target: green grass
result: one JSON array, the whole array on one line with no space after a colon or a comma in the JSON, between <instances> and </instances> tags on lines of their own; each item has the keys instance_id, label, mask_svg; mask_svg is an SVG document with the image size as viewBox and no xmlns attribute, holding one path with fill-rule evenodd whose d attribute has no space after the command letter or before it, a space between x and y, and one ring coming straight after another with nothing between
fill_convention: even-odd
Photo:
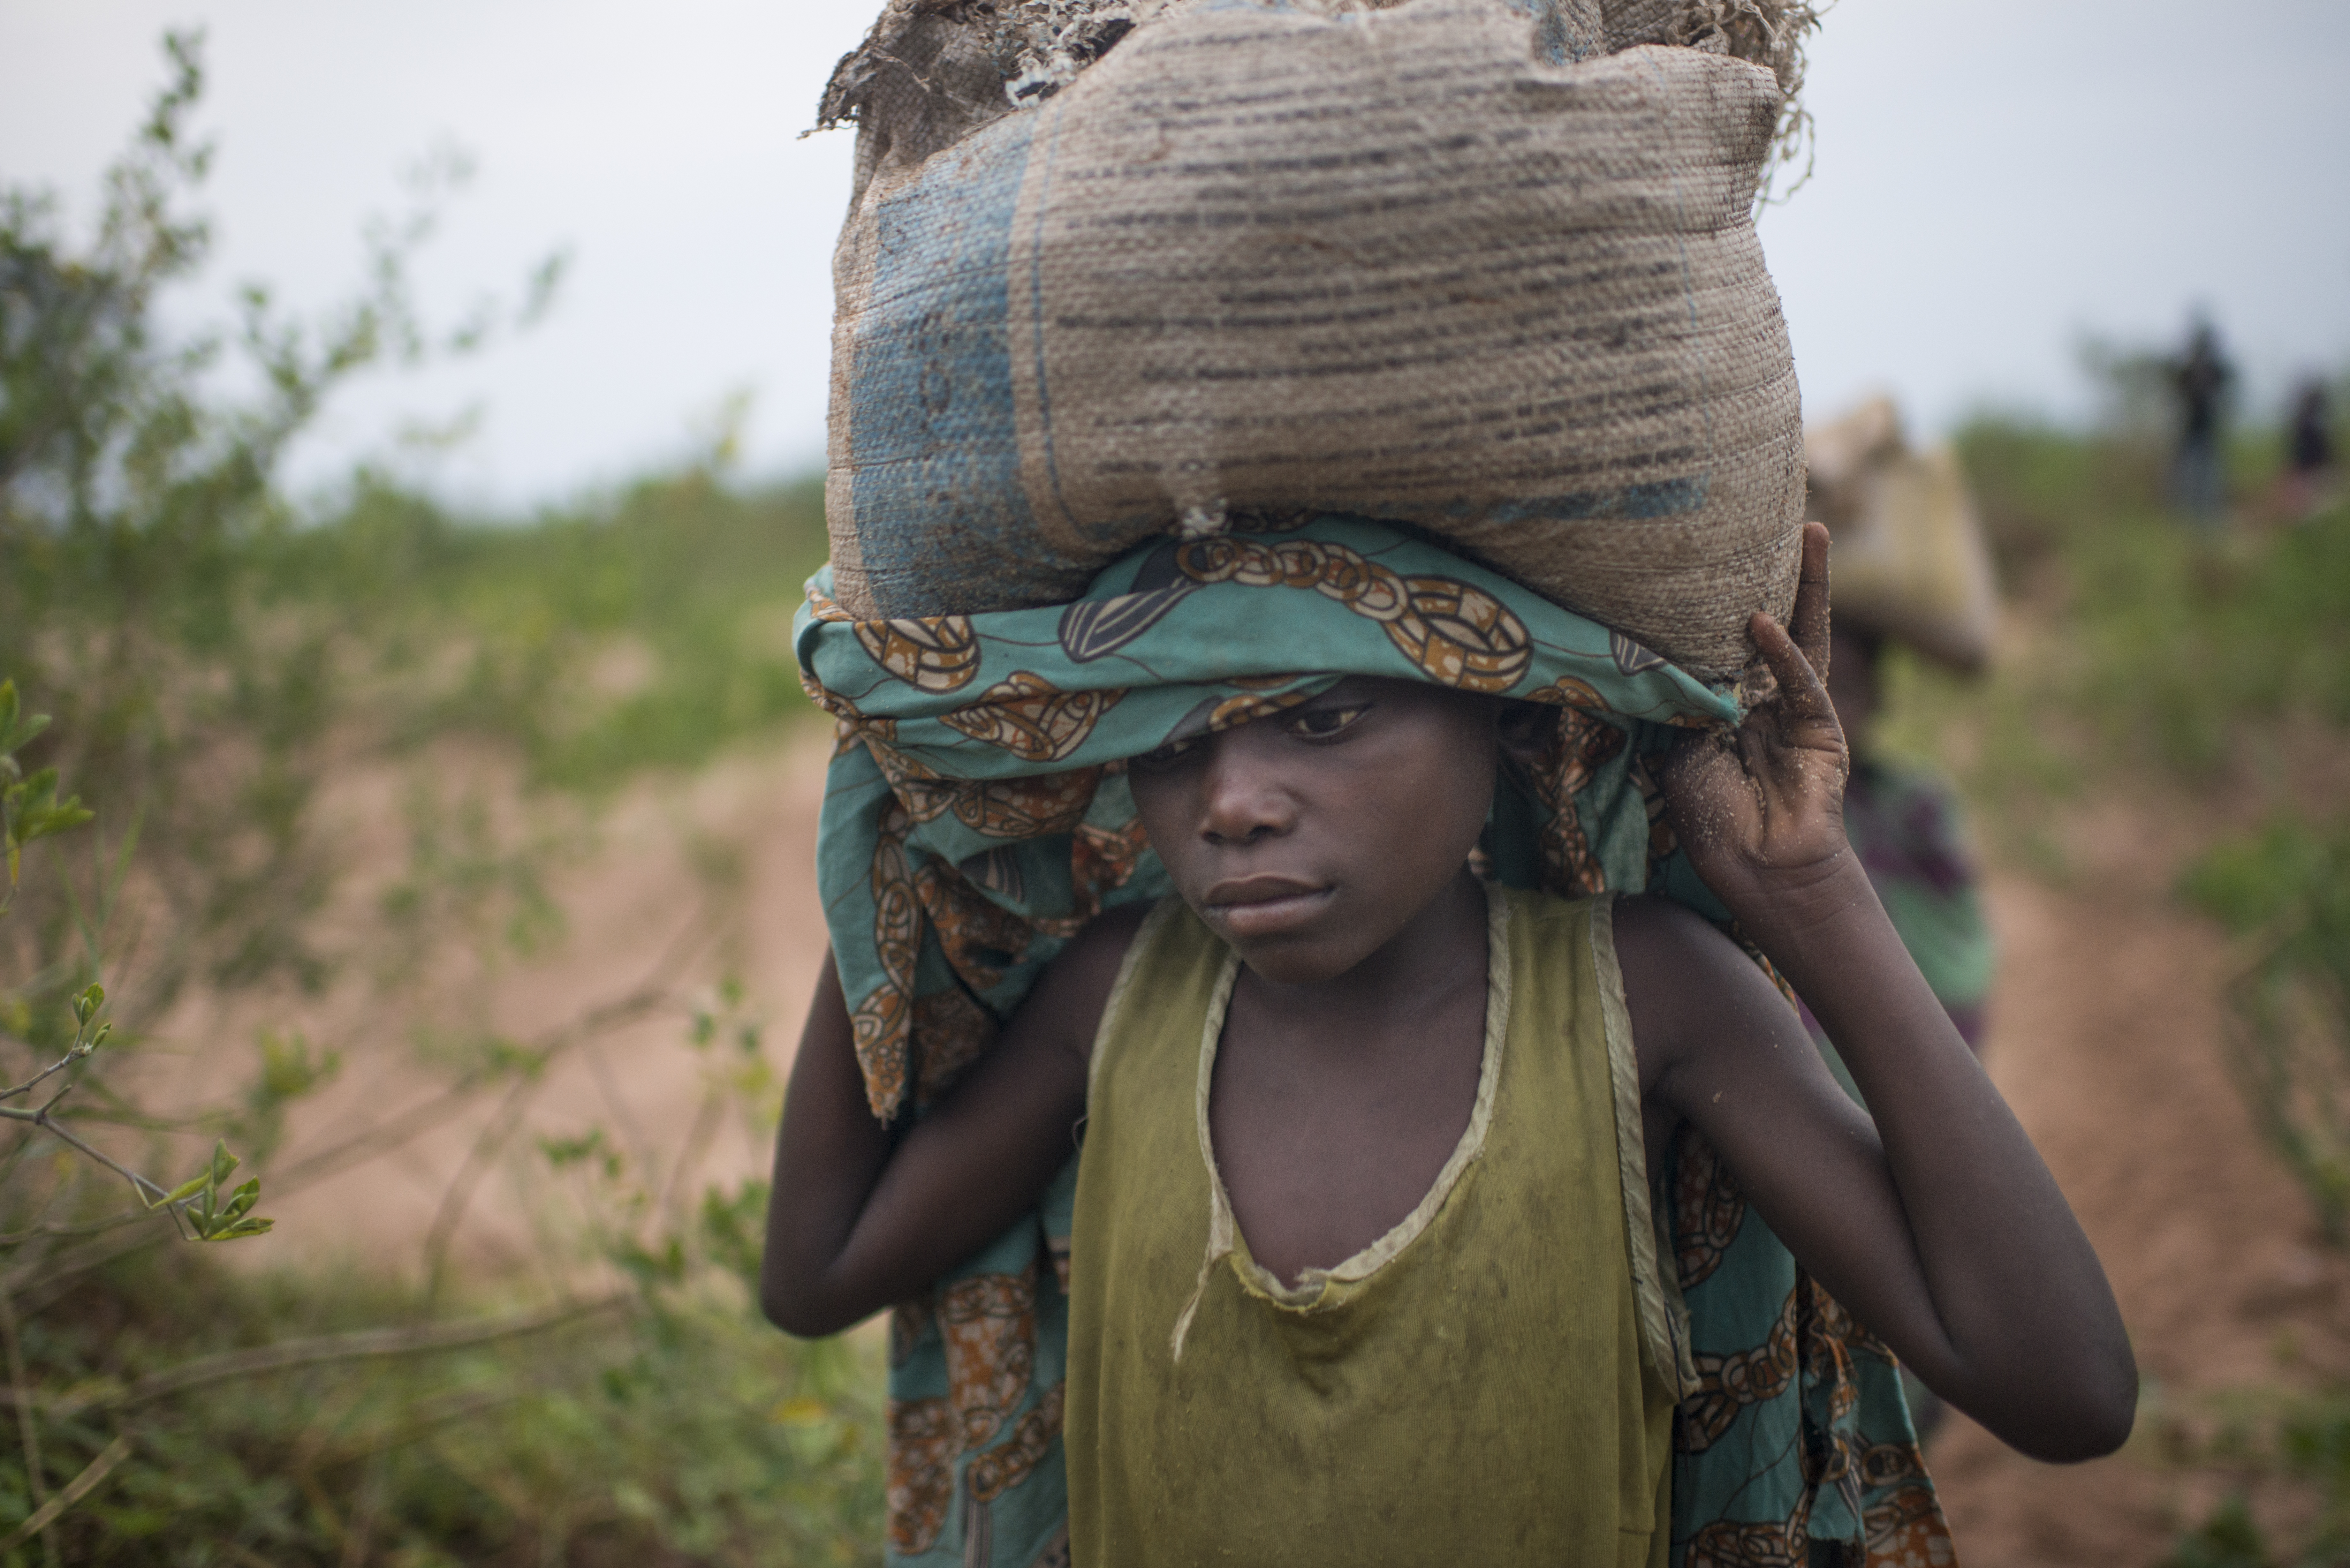
<instances>
[{"instance_id":1,"label":"green grass","mask_svg":"<svg viewBox=\"0 0 2350 1568\"><path fill-rule=\"evenodd\" d=\"M731 742L812 712L800 690L788 632L806 579L827 556L820 482L811 480L746 492L694 471L638 483L606 500L542 514L522 524L457 521L418 497L363 483L338 515L275 541L262 567L264 602L303 613L325 609L346 620L406 740L469 732L518 747L536 782L596 793L646 769L692 769Z\"/></svg>"},{"instance_id":2,"label":"green grass","mask_svg":"<svg viewBox=\"0 0 2350 1568\"><path fill-rule=\"evenodd\" d=\"M754 1320L741 1285L717 1274L634 1299L629 1316L608 1314L479 1348L313 1366L211 1385L126 1409L106 1407L109 1396L144 1374L238 1350L400 1322L400 1293L359 1277L221 1270L203 1254L149 1252L102 1272L26 1328L26 1350L46 1388L90 1402L43 1422L44 1464L53 1493L122 1434L133 1439L133 1457L57 1528L62 1562L186 1567L234 1563L545 1564L858 1564L878 1562L881 1526L878 1348L867 1341L795 1345ZM29 1510L23 1467L13 1453L0 1460L0 1513L21 1519ZM39 1562L37 1548L23 1548L11 1560Z\"/></svg>"}]
</instances>

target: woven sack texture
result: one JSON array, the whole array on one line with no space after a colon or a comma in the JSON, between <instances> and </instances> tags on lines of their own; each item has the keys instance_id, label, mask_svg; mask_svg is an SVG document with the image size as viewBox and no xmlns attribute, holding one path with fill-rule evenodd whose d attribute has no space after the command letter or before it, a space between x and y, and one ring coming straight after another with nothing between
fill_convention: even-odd
<instances>
[{"instance_id":1,"label":"woven sack texture","mask_svg":"<svg viewBox=\"0 0 2350 1568\"><path fill-rule=\"evenodd\" d=\"M838 602L860 619L979 612L1069 599L1110 559L1158 531L1215 531L1231 513L1339 512L1409 524L1710 679L1745 666L1751 611L1788 612L1797 567L1804 468L1797 389L1785 329L1752 223L1752 200L1784 103L1773 72L1723 53L1648 43L1672 7L1433 0L1356 11L1201 0L1109 30L1063 29L1083 59L1029 69L1042 102L1021 110L1008 36L924 19L927 68L867 81L858 195L838 247L827 504Z\"/></svg>"}]
</instances>

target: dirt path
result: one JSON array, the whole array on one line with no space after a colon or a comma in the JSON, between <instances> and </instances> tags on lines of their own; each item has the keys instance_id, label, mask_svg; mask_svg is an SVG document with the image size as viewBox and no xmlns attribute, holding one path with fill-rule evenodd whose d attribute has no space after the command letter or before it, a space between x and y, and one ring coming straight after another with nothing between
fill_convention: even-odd
<instances>
[{"instance_id":1,"label":"dirt path","mask_svg":"<svg viewBox=\"0 0 2350 1568\"><path fill-rule=\"evenodd\" d=\"M556 873L546 891L565 914L566 934L544 957L526 961L456 955L455 973L423 977L387 995L357 988L317 1001L239 1002L233 1012L211 1013L200 998L171 1020L167 1034L188 1048L191 1099L213 1098L242 1066L257 1016L344 1054L339 1080L297 1109L275 1169L284 1170L432 1096L452 1072L419 1060L419 1039L491 1034L528 1046L639 989L674 944L684 985L675 1000L564 1051L523 1093L527 1105L505 1147L521 1157L488 1161L452 1229L452 1259L477 1271L558 1267L562 1249L539 1244L575 1208L536 1150L540 1139L575 1138L598 1127L627 1159L629 1179L691 1199L703 1180L729 1182L765 1170L772 1118L826 941L814 879L814 844L829 738L812 727L775 749L724 760L690 779L644 787L618 804L600 825L591 857ZM415 1274L427 1238L507 1085L502 1085L383 1154L308 1182L266 1181L267 1210L280 1223L269 1247L241 1254L251 1264L339 1263ZM693 1005L712 1005L714 981L737 976L745 994L735 1016L764 1024L757 1063L725 1039L701 1052L687 1043ZM359 791L327 802L358 840L396 819L396 805ZM746 1096L739 1091L762 1062L775 1080ZM388 847L361 842L355 861L384 860Z\"/></svg>"},{"instance_id":2,"label":"dirt path","mask_svg":"<svg viewBox=\"0 0 2350 1568\"><path fill-rule=\"evenodd\" d=\"M2169 1553L2181 1526L2199 1521L2230 1484L2229 1476L2172 1462L2178 1431L2194 1427L2201 1400L2215 1390L2253 1385L2295 1386L2350 1370L2350 1339L2344 1334L2345 1260L2317 1249L2308 1204L2261 1143L2225 1069L2218 990L2224 949L2214 933L2158 896L2167 855L2103 867L2095 892L2061 891L2017 876L1994 877L1989 902L2004 955L1988 1064L2063 1186L2109 1272L2148 1385L2137 1432L2120 1456L2075 1469L2026 1461L1960 1417L1929 1449L1962 1562L1979 1565L2155 1564Z\"/></svg>"}]
</instances>

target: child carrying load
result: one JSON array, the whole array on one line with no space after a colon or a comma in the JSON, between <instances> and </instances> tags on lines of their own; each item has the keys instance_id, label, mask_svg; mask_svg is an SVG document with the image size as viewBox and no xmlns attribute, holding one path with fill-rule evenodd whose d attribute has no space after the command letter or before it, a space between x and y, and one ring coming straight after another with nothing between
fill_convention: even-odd
<instances>
[{"instance_id":1,"label":"child carrying load","mask_svg":"<svg viewBox=\"0 0 2350 1568\"><path fill-rule=\"evenodd\" d=\"M1590 124L1731 129L1746 201L1779 104L1770 76L1726 52L1624 38L1609 8L1419 0L1378 14L1178 5L1092 38L1063 87L1049 51L1006 78L1049 82L1049 104L872 154L845 244L829 566L797 630L806 680L841 725L818 850L834 950L810 1012L779 1134L764 1293L786 1331L827 1334L893 1305L889 1548L898 1561L1003 1564L1949 1562L1949 1544L1900 1397L1895 1359L2015 1447L2053 1460L2109 1452L2130 1428L2136 1370L2103 1273L2047 1171L1902 949L1842 832L1846 744L1827 699L1827 535L1803 528L1792 372L1723 342L1784 342L1769 289L1695 288L1694 272L1745 266L1738 213L1593 197L1655 141L1625 132L1575 182L1422 169L1371 202L1250 199L1278 217L1162 265L1189 278L1128 302L1140 359L1172 331L1194 368L1216 360L1220 321L1169 300L1220 267L1281 362L1243 386L1145 397L1100 367L1092 401L1063 396L1069 254L1115 251L1052 184L1118 134L1137 169L1234 171L1185 140L1257 138L1253 169L1388 181L1413 158L1575 154ZM1405 280L1347 322L1273 298L1270 281L1335 224L1414 191L1544 203L1551 250L1496 260L1456 213L1402 246ZM1552 347L1509 364L1523 439L1440 412L1413 389L1458 374L1462 407L1487 394L1440 344L1503 329ZM933 81L1017 49L939 35L911 8L876 52ZM1614 294L1503 297L1540 265L1588 277L1595 243L1628 280ZM1870 1110L1838 1089L1779 981L1802 996L1842 1048ZM1256 399L1284 375L1295 399L1362 400L1347 433ZM1440 348L1335 368L1322 350L1381 335ZM951 502L929 576L897 524ZM935 223L928 203L970 194L1020 221ZM1479 128L1496 83L1507 114L1553 103L1550 126ZM944 450L970 482L950 495L911 472ZM1398 105L1445 80L1450 130ZM1114 492L1160 484L1162 531ZM1266 83L1321 106L1298 119L1268 113ZM1066 53L1086 7L1059 6L1049 39ZM1565 396L1596 375L1646 399ZM1151 456L1108 462L1110 427ZM1451 247L1451 281L1414 265ZM1315 166L1315 136L1355 148Z\"/></svg>"}]
</instances>

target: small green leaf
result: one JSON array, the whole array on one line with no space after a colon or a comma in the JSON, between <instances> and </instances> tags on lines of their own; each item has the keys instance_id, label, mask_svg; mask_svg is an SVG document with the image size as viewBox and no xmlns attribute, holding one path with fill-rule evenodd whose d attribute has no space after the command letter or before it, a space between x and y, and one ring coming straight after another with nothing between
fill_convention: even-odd
<instances>
[{"instance_id":1,"label":"small green leaf","mask_svg":"<svg viewBox=\"0 0 2350 1568\"><path fill-rule=\"evenodd\" d=\"M210 1172L200 1174L174 1189L162 1199L148 1206L151 1209L160 1209L188 1200L211 1185Z\"/></svg>"},{"instance_id":2,"label":"small green leaf","mask_svg":"<svg viewBox=\"0 0 2350 1568\"><path fill-rule=\"evenodd\" d=\"M72 1004L77 1024L86 1024L104 1002L105 992L101 985L93 983L74 998Z\"/></svg>"},{"instance_id":3,"label":"small green leaf","mask_svg":"<svg viewBox=\"0 0 2350 1568\"><path fill-rule=\"evenodd\" d=\"M256 1178L248 1180L236 1189L223 1210L221 1217L225 1221L234 1221L247 1214L257 1202L260 1192L260 1180Z\"/></svg>"},{"instance_id":4,"label":"small green leaf","mask_svg":"<svg viewBox=\"0 0 2350 1568\"><path fill-rule=\"evenodd\" d=\"M216 1188L226 1181L242 1162L230 1152L224 1139L217 1143L211 1162L211 1184Z\"/></svg>"}]
</instances>

